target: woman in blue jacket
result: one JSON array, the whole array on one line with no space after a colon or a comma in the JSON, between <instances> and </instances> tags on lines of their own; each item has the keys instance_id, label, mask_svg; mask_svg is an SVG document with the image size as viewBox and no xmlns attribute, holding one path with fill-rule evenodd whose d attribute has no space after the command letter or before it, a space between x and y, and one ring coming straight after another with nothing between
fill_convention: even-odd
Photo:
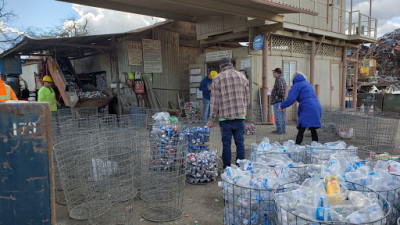
<instances>
[{"instance_id":1,"label":"woman in blue jacket","mask_svg":"<svg viewBox=\"0 0 400 225\"><path fill-rule=\"evenodd\" d=\"M296 144L301 145L305 131L307 127L311 132L312 141L318 141L318 135L316 129L322 126L320 121L321 117L321 106L319 101L310 83L306 79L303 74L296 72L293 81L293 85L290 91L286 100L281 103L279 110L281 110L290 106L296 101L300 102L299 103L298 112L298 121L297 125L298 133L296 139Z\"/></svg>"}]
</instances>

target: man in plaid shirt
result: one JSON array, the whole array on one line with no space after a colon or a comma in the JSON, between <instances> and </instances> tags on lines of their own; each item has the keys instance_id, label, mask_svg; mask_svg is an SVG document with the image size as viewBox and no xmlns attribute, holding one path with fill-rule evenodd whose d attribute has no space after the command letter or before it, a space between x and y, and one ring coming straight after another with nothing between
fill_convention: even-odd
<instances>
[{"instance_id":1,"label":"man in plaid shirt","mask_svg":"<svg viewBox=\"0 0 400 225\"><path fill-rule=\"evenodd\" d=\"M282 75L281 69L280 68L276 68L272 71L275 79L275 83L271 94L271 105L273 105L273 109L275 117L276 130L271 133L282 134L286 133L285 109L281 111L277 109L279 108L281 103L285 100L286 94L286 83L285 79Z\"/></svg>"},{"instance_id":2,"label":"man in plaid shirt","mask_svg":"<svg viewBox=\"0 0 400 225\"><path fill-rule=\"evenodd\" d=\"M218 116L220 125L223 147L223 152L222 156L224 168L231 165L231 141L233 135L235 142L237 155L236 160L245 158L244 134L245 130L245 117L247 113L247 108L250 102L249 83L245 75L235 70L229 58L223 58L220 62L220 72L214 79L212 83L211 90L210 118L207 124L208 127L213 127L213 122Z\"/></svg>"}]
</instances>

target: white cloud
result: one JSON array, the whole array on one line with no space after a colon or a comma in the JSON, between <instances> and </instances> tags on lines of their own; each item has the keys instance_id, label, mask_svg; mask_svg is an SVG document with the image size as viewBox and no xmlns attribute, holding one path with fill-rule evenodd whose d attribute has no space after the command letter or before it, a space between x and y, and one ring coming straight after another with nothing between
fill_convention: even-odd
<instances>
[{"instance_id":1,"label":"white cloud","mask_svg":"<svg viewBox=\"0 0 400 225\"><path fill-rule=\"evenodd\" d=\"M18 36L23 34L23 32L21 32L18 30L14 28L9 27L8 28L6 23L0 20L0 32L5 34L8 35L14 36L12 35Z\"/></svg>"},{"instance_id":2,"label":"white cloud","mask_svg":"<svg viewBox=\"0 0 400 225\"><path fill-rule=\"evenodd\" d=\"M383 35L388 32L390 32L397 28L399 28L400 24L397 22L399 17L400 0L372 0L372 17L378 19L378 37ZM369 15L369 0L365 0L361 1L357 1L353 7L353 11L358 10L365 15Z\"/></svg>"},{"instance_id":3,"label":"white cloud","mask_svg":"<svg viewBox=\"0 0 400 225\"><path fill-rule=\"evenodd\" d=\"M386 23L380 26L379 25L378 32L378 37L382 36L387 33L390 32L395 31L393 30L398 29L400 28L400 24L399 23L395 23L391 21L387 21Z\"/></svg>"},{"instance_id":4,"label":"white cloud","mask_svg":"<svg viewBox=\"0 0 400 225\"><path fill-rule=\"evenodd\" d=\"M155 17L145 16L137 14L129 13L93 7L73 4L72 8L80 14L80 18L75 22L80 23L84 23L87 19L89 27L92 29L92 34L100 34L115 33L124 32L135 29L147 26L164 20L165 19ZM66 21L63 26L67 26L72 21Z\"/></svg>"}]
</instances>

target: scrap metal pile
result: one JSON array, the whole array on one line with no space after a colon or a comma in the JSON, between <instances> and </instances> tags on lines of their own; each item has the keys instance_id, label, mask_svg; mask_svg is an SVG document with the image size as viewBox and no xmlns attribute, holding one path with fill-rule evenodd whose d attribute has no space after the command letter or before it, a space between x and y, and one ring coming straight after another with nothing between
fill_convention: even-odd
<instances>
[{"instance_id":1,"label":"scrap metal pile","mask_svg":"<svg viewBox=\"0 0 400 225\"><path fill-rule=\"evenodd\" d=\"M377 71L379 71L378 76L378 81L394 82L395 81L400 80L400 29L397 29L392 32L386 34L379 39L377 43L372 44L369 48L365 46L360 49L360 59L369 58L376 59L377 63Z\"/></svg>"}]
</instances>

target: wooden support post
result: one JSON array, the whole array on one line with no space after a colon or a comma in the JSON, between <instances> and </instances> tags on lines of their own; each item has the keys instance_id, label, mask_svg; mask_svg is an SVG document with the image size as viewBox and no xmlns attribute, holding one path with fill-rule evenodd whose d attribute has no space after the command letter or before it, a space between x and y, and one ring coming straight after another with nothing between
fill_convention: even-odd
<instances>
[{"instance_id":1,"label":"wooden support post","mask_svg":"<svg viewBox=\"0 0 400 225\"><path fill-rule=\"evenodd\" d=\"M346 98L346 87L347 69L347 53L348 47L344 47L343 50L343 54L342 73L341 96L341 107L346 108L346 102L345 104Z\"/></svg>"},{"instance_id":2,"label":"wooden support post","mask_svg":"<svg viewBox=\"0 0 400 225\"><path fill-rule=\"evenodd\" d=\"M353 100L352 104L353 108L357 108L357 98L358 82L359 64L358 60L359 58L359 49L358 47L355 53L355 57L356 61L354 64L354 69L353 86Z\"/></svg>"},{"instance_id":3,"label":"wooden support post","mask_svg":"<svg viewBox=\"0 0 400 225\"><path fill-rule=\"evenodd\" d=\"M319 95L320 91L319 87L320 87L317 83L315 86L314 84L314 89L317 97L319 100Z\"/></svg>"},{"instance_id":4,"label":"wooden support post","mask_svg":"<svg viewBox=\"0 0 400 225\"><path fill-rule=\"evenodd\" d=\"M268 114L269 110L269 104L267 92L268 82L268 44L270 33L270 32L264 34L263 53L263 65L262 84L262 102L263 116L264 122L270 121L269 120Z\"/></svg>"},{"instance_id":5,"label":"wooden support post","mask_svg":"<svg viewBox=\"0 0 400 225\"><path fill-rule=\"evenodd\" d=\"M314 86L315 80L315 46L316 48L315 43L315 41L312 41L311 44L310 66L310 82L312 86Z\"/></svg>"}]
</instances>

